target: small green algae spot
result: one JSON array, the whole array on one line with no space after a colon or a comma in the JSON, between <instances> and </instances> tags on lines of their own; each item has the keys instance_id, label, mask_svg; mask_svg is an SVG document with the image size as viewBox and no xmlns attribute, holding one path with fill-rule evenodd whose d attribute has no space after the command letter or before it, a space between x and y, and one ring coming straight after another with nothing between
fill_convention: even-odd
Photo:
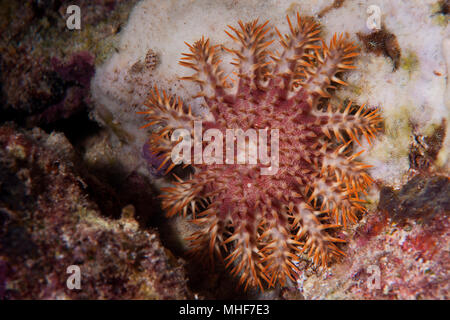
<instances>
[{"instance_id":1,"label":"small green algae spot","mask_svg":"<svg viewBox=\"0 0 450 320\"><path fill-rule=\"evenodd\" d=\"M401 68L405 70L410 74L417 70L419 66L419 60L417 56L414 52L410 51L408 51L405 56L401 59Z\"/></svg>"},{"instance_id":2,"label":"small green algae spot","mask_svg":"<svg viewBox=\"0 0 450 320\"><path fill-rule=\"evenodd\" d=\"M349 84L348 87L351 91L353 93L356 95L361 95L362 93L362 88L359 86L355 84Z\"/></svg>"}]
</instances>

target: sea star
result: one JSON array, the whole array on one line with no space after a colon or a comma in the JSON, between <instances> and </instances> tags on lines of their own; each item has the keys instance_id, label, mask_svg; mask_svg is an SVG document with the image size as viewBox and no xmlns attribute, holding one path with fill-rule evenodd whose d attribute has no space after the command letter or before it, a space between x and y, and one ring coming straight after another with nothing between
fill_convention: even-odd
<instances>
[{"instance_id":1,"label":"sea star","mask_svg":"<svg viewBox=\"0 0 450 320\"><path fill-rule=\"evenodd\" d=\"M368 109L363 106L355 109L350 101L345 108L331 106L329 89L337 89L333 84L348 85L336 75L354 67L351 60L358 55L358 48L342 34L333 36L328 46L319 36L319 25L311 19L302 19L298 13L296 26L287 18L291 34L283 35L275 28L281 47L279 51L268 50L274 41L269 39L268 21L259 25L258 20L245 24L239 21L239 29L229 26L231 32L225 31L239 45L238 49L223 48L234 55L235 79L225 76L219 59L218 48L204 38L189 46L190 53L185 53L179 64L195 70L195 74L181 79L197 82L201 88L195 97L203 97L214 120L203 120L203 129L216 128L225 135L226 129L279 129L279 169L274 175L262 175L260 169L268 166L263 164L193 164L194 173L185 181L177 177L174 187L163 188L162 206L170 217L177 213L189 214L199 229L189 239L195 253L209 252L210 257L226 255L224 259L232 274L240 276L240 285L264 288L263 278L269 287L279 283L283 286L288 278L295 281L298 270L296 262L302 257L310 257L315 265L325 267L332 257L343 255L337 244L346 241L335 236L333 230L357 221L358 212L366 211L359 196L373 181L364 170L370 166L354 160L361 152L352 155L353 146L361 134L370 142L380 127L381 118L377 109ZM174 130L184 128L194 135L194 122L201 119L184 106L182 100L169 96L155 88L146 104L149 109L137 113L145 114L150 122L143 127L160 125L150 136L149 142L153 152L160 154L162 161L160 168L168 164L167 173L176 165L171 163L171 152L179 142L171 139Z\"/></svg>"}]
</instances>

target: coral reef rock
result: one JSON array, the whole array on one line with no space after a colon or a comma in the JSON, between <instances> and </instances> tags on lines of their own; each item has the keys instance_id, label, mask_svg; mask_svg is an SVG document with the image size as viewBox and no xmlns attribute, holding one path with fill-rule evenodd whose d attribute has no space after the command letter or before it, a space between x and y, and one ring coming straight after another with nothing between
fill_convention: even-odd
<instances>
[{"instance_id":1,"label":"coral reef rock","mask_svg":"<svg viewBox=\"0 0 450 320\"><path fill-rule=\"evenodd\" d=\"M0 299L181 299L191 297L186 285L186 280L181 260L177 260L162 247L157 233L150 230L142 230L134 218L134 207L130 205L122 208L122 218L115 220L102 217L97 205L91 201L86 191L87 185L77 173L73 165L74 151L64 136L56 133L48 135L38 129L23 131L10 124L0 126ZM69 267L74 265L80 268L80 288L69 288L67 284L71 275Z\"/></svg>"}]
</instances>

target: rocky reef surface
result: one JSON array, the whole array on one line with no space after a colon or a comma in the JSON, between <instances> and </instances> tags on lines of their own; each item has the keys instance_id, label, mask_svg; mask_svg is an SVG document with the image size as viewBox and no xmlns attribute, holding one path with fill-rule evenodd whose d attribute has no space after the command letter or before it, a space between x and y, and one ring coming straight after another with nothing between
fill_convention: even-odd
<instances>
[{"instance_id":1,"label":"rocky reef surface","mask_svg":"<svg viewBox=\"0 0 450 320\"><path fill-rule=\"evenodd\" d=\"M3 1L0 6L0 237L0 299L159 299L210 298L337 299L450 299L449 215L450 209L449 160L450 140L449 133L450 87L448 77L450 56L449 0L386 1L382 0L252 1L188 1L54 0L45 2L29 0L18 2ZM206 114L200 99L188 99L193 87L179 80L186 72L177 64L182 52L186 52L184 41L191 43L207 33L214 43L231 44L223 30L239 20L267 19L285 33L284 17L297 11L321 21L323 38L328 41L334 32L347 32L362 49L356 70L345 78L351 85L338 93L336 104L356 96L356 103L379 107L385 119L384 133L373 147L363 143L363 160L375 167L370 169L376 185L368 195L369 211L356 226L342 230L350 241L342 246L347 256L335 262L325 272L306 267L296 283L264 292L239 290L220 264L213 270L203 268L188 256L185 238L194 228L180 218L165 219L158 199L159 187L169 184L158 169L159 161L147 152L145 131L138 129L144 121L136 114L154 84L182 98L196 110ZM82 17L81 30L68 30L66 9L72 3L80 6ZM81 270L81 290L67 288L67 266L78 265ZM366 24L370 4L381 9L380 29L370 30Z\"/></svg>"},{"instance_id":2,"label":"rocky reef surface","mask_svg":"<svg viewBox=\"0 0 450 320\"><path fill-rule=\"evenodd\" d=\"M114 219L105 217L89 192L89 188L99 188L101 183L92 181L95 177L81 176L77 168L75 150L62 133L47 134L38 128L28 131L19 129L13 124L4 124L0 129L0 178L1 184L0 207L0 299L21 299L26 298L49 299L183 299L190 296L182 263L165 250L160 241L157 231L141 228L135 218L135 207L131 204L122 208L120 218ZM74 265L80 268L81 283L79 288L69 290L66 284L68 277L68 268Z\"/></svg>"}]
</instances>

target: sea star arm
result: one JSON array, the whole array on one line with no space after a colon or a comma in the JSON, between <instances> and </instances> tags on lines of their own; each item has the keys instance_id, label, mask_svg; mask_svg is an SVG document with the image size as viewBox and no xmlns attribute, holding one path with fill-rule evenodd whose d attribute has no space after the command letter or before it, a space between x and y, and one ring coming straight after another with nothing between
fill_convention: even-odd
<instances>
[{"instance_id":1,"label":"sea star arm","mask_svg":"<svg viewBox=\"0 0 450 320\"><path fill-rule=\"evenodd\" d=\"M272 54L271 57L274 60L275 64L273 72L275 79L279 77L283 80L278 85L286 95L293 87L294 80L303 72L304 68L313 66L308 61L308 57L313 58L315 57L310 54L311 49L320 49L320 46L313 44L321 38L316 37L320 31L318 23L313 22L309 22L304 19L302 20L299 14L297 14L297 26L294 28L288 16L286 17L290 28L290 34L283 36L276 28L276 31L279 37L279 42L283 48L282 54Z\"/></svg>"},{"instance_id":2,"label":"sea star arm","mask_svg":"<svg viewBox=\"0 0 450 320\"><path fill-rule=\"evenodd\" d=\"M242 223L235 226L234 233L223 243L226 244L235 240L235 244L233 250L225 259L227 263L225 267L234 266L231 271L231 275L240 275L239 285L245 284L245 289L250 285L262 288L261 278L267 279L264 273L261 261L261 253L258 247L257 224L256 218L257 212L241 212L248 218Z\"/></svg>"},{"instance_id":3,"label":"sea star arm","mask_svg":"<svg viewBox=\"0 0 450 320\"><path fill-rule=\"evenodd\" d=\"M355 114L350 113L350 109L352 104L350 101L344 111L334 110L329 104L326 112L316 111L312 111L317 118L317 124L321 126L323 132L328 138L332 138L330 133L333 133L338 141L346 142L346 139L342 133L346 133L350 139L356 141L359 145L360 143L357 136L364 135L370 145L373 139L375 139L375 133L381 130L379 125L382 121L379 111L376 108L375 110L365 109L365 105L362 105Z\"/></svg>"},{"instance_id":4,"label":"sea star arm","mask_svg":"<svg viewBox=\"0 0 450 320\"><path fill-rule=\"evenodd\" d=\"M153 147L151 152L158 154L162 161L158 169L162 168L171 158L171 151L178 141L170 141L169 136L175 129L186 129L192 136L194 127L193 122L199 119L192 115L190 107L186 111L181 100L167 95L165 91L160 92L156 86L155 89L150 93L147 101L144 106L148 109L144 111L139 111L136 113L145 115L148 122L140 128L146 128L155 125L163 125L163 127L151 133L149 139L150 143ZM175 166L173 163L167 168L166 173L167 173Z\"/></svg>"},{"instance_id":5,"label":"sea star arm","mask_svg":"<svg viewBox=\"0 0 450 320\"><path fill-rule=\"evenodd\" d=\"M272 209L271 215L265 215L266 217L261 225L262 232L260 236L261 242L265 244L261 251L264 255L262 262L265 263L264 273L268 274L269 286L273 286L278 281L283 285L288 278L295 282L295 277L298 270L293 261L299 257L295 254L300 252L302 243L295 239L290 230L288 221L291 217L286 209L277 211Z\"/></svg>"},{"instance_id":6,"label":"sea star arm","mask_svg":"<svg viewBox=\"0 0 450 320\"><path fill-rule=\"evenodd\" d=\"M293 225L294 230L296 230L296 238L299 239L306 238L300 253L306 253L312 260L316 266L326 267L328 260L333 256L343 255L342 251L339 250L335 243L341 242L345 242L344 240L330 236L325 230L339 226L332 224L325 224L320 221L325 219L319 217L324 214L323 213L314 209L304 202L295 206L291 213L294 220Z\"/></svg>"},{"instance_id":7,"label":"sea star arm","mask_svg":"<svg viewBox=\"0 0 450 320\"><path fill-rule=\"evenodd\" d=\"M357 51L358 47L352 43L348 43L343 34L337 35L335 33L328 47L322 40L322 46L321 50L315 50L314 61L312 66L305 69L304 74L304 80L299 81L300 85L297 89L293 91L292 95L300 91L302 88L308 92L310 97L308 101L312 107L315 107L320 97L329 98L330 96L327 90L331 88L336 88L332 84L332 82L347 86L347 83L338 78L337 74L350 69L355 69L356 67L352 65L353 58L359 55Z\"/></svg>"},{"instance_id":8,"label":"sea star arm","mask_svg":"<svg viewBox=\"0 0 450 320\"><path fill-rule=\"evenodd\" d=\"M342 181L337 181L330 177L323 175L319 175L321 176L315 177L310 187L308 186L306 191L307 197L307 202L313 204L315 208L321 202L320 211L327 213L330 217L334 217L336 224L342 224L345 228L348 221L353 223L357 221L356 214L359 211L365 211L364 207L363 207L358 204L361 200L355 196L358 190L355 190L346 186Z\"/></svg>"},{"instance_id":9,"label":"sea star arm","mask_svg":"<svg viewBox=\"0 0 450 320\"><path fill-rule=\"evenodd\" d=\"M364 170L372 166L364 163L355 161L355 158L359 156L363 151L358 153L346 156L345 152L352 141L350 141L334 149L328 149L328 144L326 143L323 145L320 151L322 159L322 165L321 174L325 176L332 177L336 180L346 184L347 188L355 190L362 191L371 185L373 182L372 178Z\"/></svg>"},{"instance_id":10,"label":"sea star arm","mask_svg":"<svg viewBox=\"0 0 450 320\"><path fill-rule=\"evenodd\" d=\"M242 21L238 21L241 31L231 26L228 26L235 34L225 31L234 41L240 44L240 49L225 49L233 54L237 57L232 64L236 66L239 81L237 91L237 97L250 94L255 91L261 89L267 65L270 63L265 60L269 52L265 49L274 41L267 41L265 36L270 29L267 27L268 21L259 25L257 19L252 22L244 24Z\"/></svg>"},{"instance_id":11,"label":"sea star arm","mask_svg":"<svg viewBox=\"0 0 450 320\"><path fill-rule=\"evenodd\" d=\"M229 84L228 86L226 82L223 69L221 71L219 57L217 51L217 46L212 46L209 39L202 38L192 45L185 43L190 49L191 53L184 53L179 64L183 66L187 67L196 71L193 75L183 77L180 79L193 81L199 84L200 90L195 97L201 97L202 95L210 106L213 101L225 101L230 94Z\"/></svg>"}]
</instances>

